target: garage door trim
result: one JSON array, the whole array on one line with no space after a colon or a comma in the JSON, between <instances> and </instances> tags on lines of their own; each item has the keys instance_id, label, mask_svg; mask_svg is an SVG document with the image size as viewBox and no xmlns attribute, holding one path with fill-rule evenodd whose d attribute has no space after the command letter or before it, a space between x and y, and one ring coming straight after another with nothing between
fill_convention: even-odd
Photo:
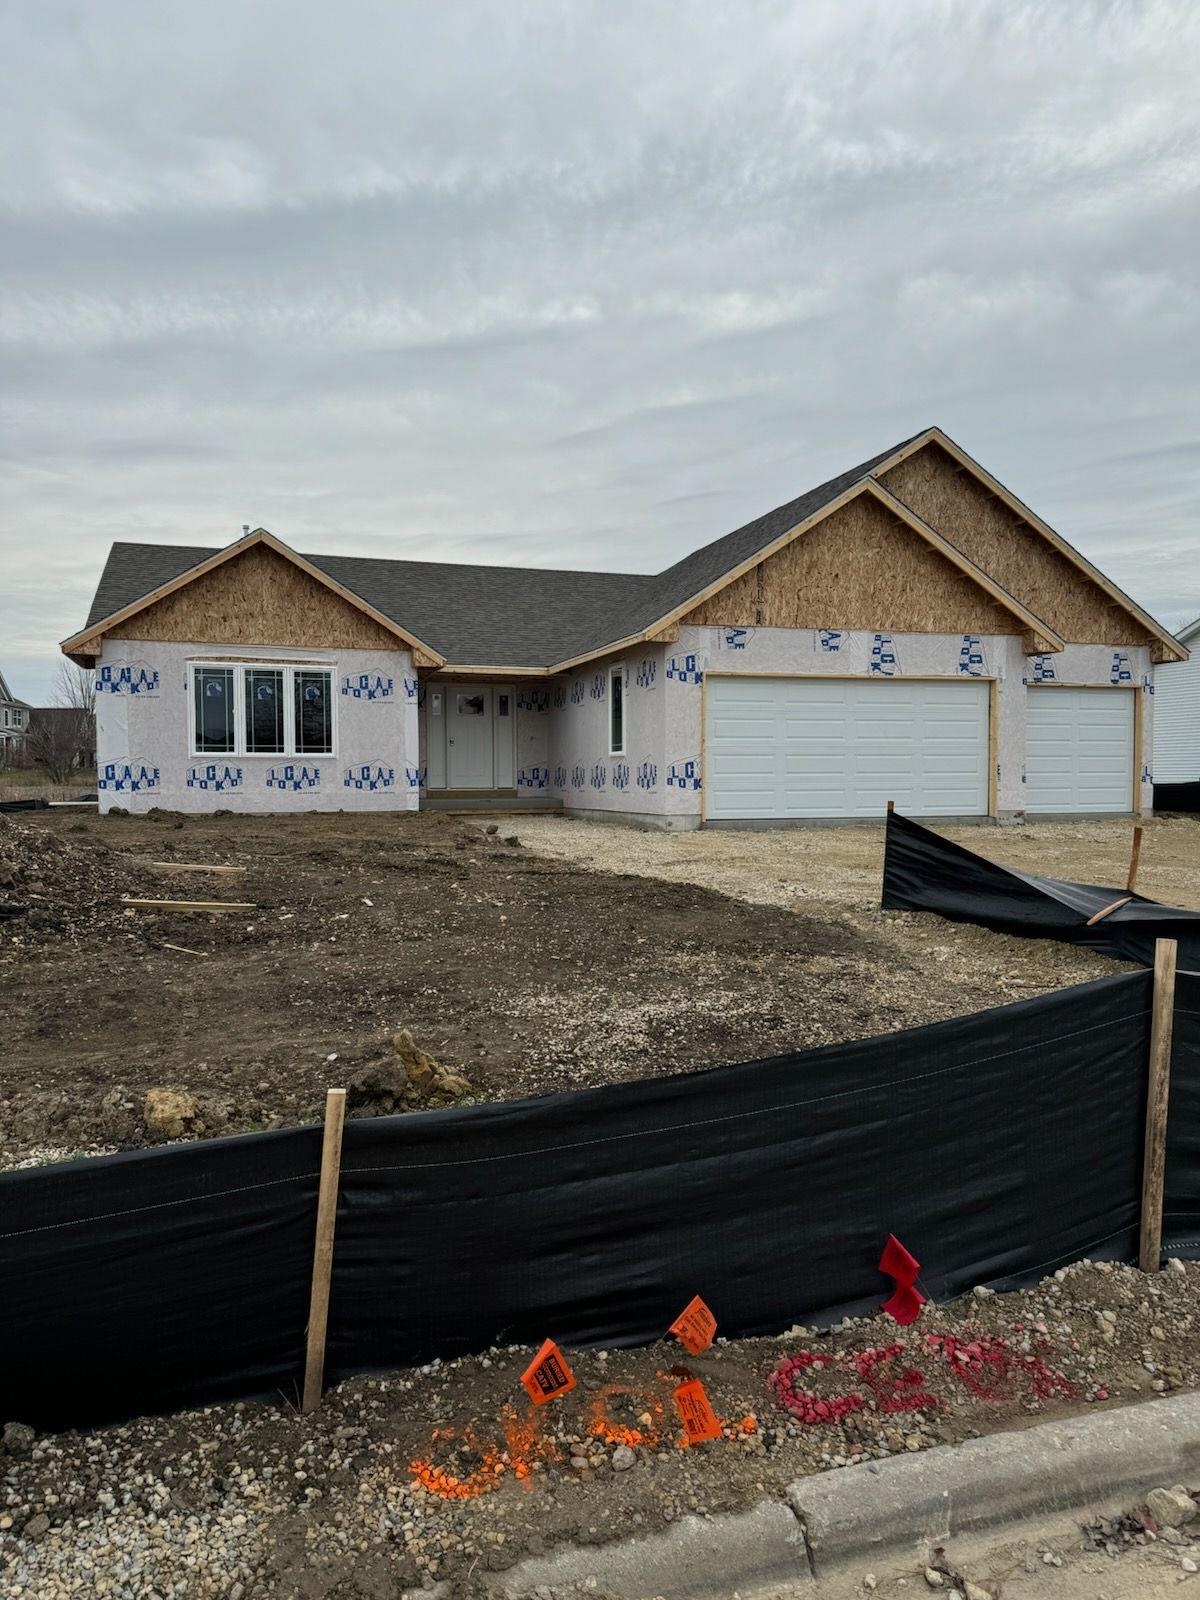
<instances>
[{"instance_id":1,"label":"garage door trim","mask_svg":"<svg viewBox=\"0 0 1200 1600\"><path fill-rule=\"evenodd\" d=\"M987 687L987 818L996 819L998 802L998 678L991 674L964 676L956 674L922 674L908 673L889 678L875 677L862 673L810 673L790 671L765 671L743 672L713 669L705 671L701 684L700 728L701 802L701 824L708 822L709 769L707 743L708 721L707 687L709 678L742 680L751 679L782 679L821 682L841 681L846 682L908 683L919 682L942 683L985 683ZM1137 706L1138 727L1140 728L1141 705L1139 696Z\"/></svg>"}]
</instances>

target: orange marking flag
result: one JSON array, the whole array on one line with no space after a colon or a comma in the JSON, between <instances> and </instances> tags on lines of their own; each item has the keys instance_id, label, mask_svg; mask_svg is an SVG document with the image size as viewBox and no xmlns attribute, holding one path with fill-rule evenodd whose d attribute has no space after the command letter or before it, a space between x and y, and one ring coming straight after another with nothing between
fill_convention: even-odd
<instances>
[{"instance_id":1,"label":"orange marking flag","mask_svg":"<svg viewBox=\"0 0 1200 1600\"><path fill-rule=\"evenodd\" d=\"M689 1445L721 1437L721 1426L713 1410L702 1382L697 1379L691 1379L678 1386L674 1392L675 1402L681 1416Z\"/></svg>"},{"instance_id":2,"label":"orange marking flag","mask_svg":"<svg viewBox=\"0 0 1200 1600\"><path fill-rule=\"evenodd\" d=\"M553 1341L546 1340L520 1379L534 1404L540 1405L575 1388L576 1380L562 1353Z\"/></svg>"},{"instance_id":3,"label":"orange marking flag","mask_svg":"<svg viewBox=\"0 0 1200 1600\"><path fill-rule=\"evenodd\" d=\"M704 1301L696 1295L670 1326L670 1332L675 1334L690 1354L697 1355L711 1347L717 1326L716 1319Z\"/></svg>"}]
</instances>

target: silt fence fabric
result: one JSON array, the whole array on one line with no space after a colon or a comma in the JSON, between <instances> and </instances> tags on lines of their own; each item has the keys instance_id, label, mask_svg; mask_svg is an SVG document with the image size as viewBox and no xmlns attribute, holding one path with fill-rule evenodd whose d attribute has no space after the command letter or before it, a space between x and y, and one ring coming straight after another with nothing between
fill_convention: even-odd
<instances>
[{"instance_id":1,"label":"silt fence fabric","mask_svg":"<svg viewBox=\"0 0 1200 1600\"><path fill-rule=\"evenodd\" d=\"M778 1333L789 1325L876 1308L891 1289L876 1267L891 1232L922 1262L925 1291L944 1300L980 1282L1014 1287L1084 1255L1130 1259L1136 1246L1151 976L1137 971L920 1029L731 1067L537 1099L346 1124L334 1254L327 1369L330 1379L518 1342L613 1346L653 1342L697 1292L710 1304L726 1336ZM0 1414L58 1428L240 1396L297 1395L301 1383L321 1135L312 1128L104 1157L0 1176Z\"/></svg>"},{"instance_id":2,"label":"silt fence fabric","mask_svg":"<svg viewBox=\"0 0 1200 1600\"><path fill-rule=\"evenodd\" d=\"M1000 866L892 811L887 817L882 896L882 908L930 912L1018 936L1052 939L1084 946L1113 957L1152 966L1157 938L1178 940L1180 968L1200 971L1200 912L1164 905L1123 889L1060 880ZM1089 918L1127 896L1130 900L1090 927Z\"/></svg>"}]
</instances>

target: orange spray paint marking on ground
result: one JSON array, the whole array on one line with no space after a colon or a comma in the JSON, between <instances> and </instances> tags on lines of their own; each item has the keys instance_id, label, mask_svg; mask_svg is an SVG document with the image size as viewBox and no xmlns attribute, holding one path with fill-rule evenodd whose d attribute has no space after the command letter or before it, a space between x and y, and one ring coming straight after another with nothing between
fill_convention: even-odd
<instances>
[{"instance_id":1,"label":"orange spray paint marking on ground","mask_svg":"<svg viewBox=\"0 0 1200 1600\"><path fill-rule=\"evenodd\" d=\"M657 1397L645 1394L628 1385L613 1383L606 1385L592 1403L588 1419L588 1429L593 1436L613 1445L625 1445L632 1449L641 1446L652 1447L660 1441L662 1429L663 1405ZM631 1415L636 1411L637 1426L616 1419L611 1415L613 1401L627 1399L626 1409Z\"/></svg>"},{"instance_id":2,"label":"orange spray paint marking on ground","mask_svg":"<svg viewBox=\"0 0 1200 1600\"><path fill-rule=\"evenodd\" d=\"M473 1429L464 1429L461 1434L454 1428L434 1429L431 1441L448 1443L457 1440L461 1453L475 1456L481 1464L466 1474L435 1463L432 1456L414 1460L409 1465L409 1471L420 1485L440 1498L451 1500L464 1500L478 1497L493 1490L504 1470L499 1451L491 1446L479 1450Z\"/></svg>"}]
</instances>

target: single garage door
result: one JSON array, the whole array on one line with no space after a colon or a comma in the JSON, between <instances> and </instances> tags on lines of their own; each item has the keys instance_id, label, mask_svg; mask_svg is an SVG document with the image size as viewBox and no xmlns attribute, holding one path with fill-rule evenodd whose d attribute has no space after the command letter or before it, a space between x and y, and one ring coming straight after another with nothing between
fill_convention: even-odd
<instances>
[{"instance_id":1,"label":"single garage door","mask_svg":"<svg viewBox=\"0 0 1200 1600\"><path fill-rule=\"evenodd\" d=\"M707 720L705 754L706 817L714 819L881 817L889 798L905 813L916 816L982 815L988 807L988 683L970 680L924 681L908 680L721 677L709 675L706 681Z\"/></svg>"},{"instance_id":2,"label":"single garage door","mask_svg":"<svg viewBox=\"0 0 1200 1600\"><path fill-rule=\"evenodd\" d=\"M1130 812L1133 805L1135 691L1127 689L1048 687L1028 686L1026 698L1025 812L1030 813Z\"/></svg>"}]
</instances>

